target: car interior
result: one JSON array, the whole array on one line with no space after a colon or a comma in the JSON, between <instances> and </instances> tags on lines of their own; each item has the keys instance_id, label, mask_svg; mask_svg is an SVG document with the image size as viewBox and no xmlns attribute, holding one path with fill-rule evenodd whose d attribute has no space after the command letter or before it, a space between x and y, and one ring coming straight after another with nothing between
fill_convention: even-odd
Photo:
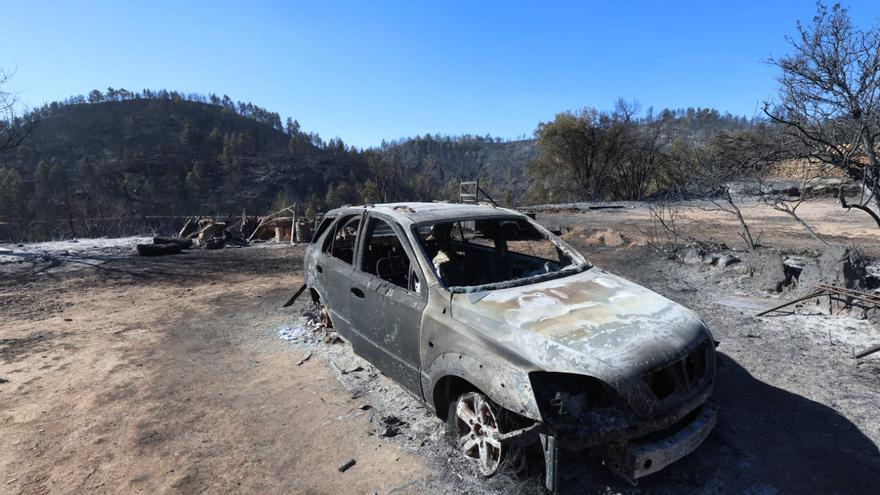
<instances>
[{"instance_id":1,"label":"car interior","mask_svg":"<svg viewBox=\"0 0 880 495\"><path fill-rule=\"evenodd\" d=\"M411 272L409 258L403 249L400 240L391 227L385 222L376 218L371 218L368 225L365 245L363 251L362 270L401 287L413 290L410 279L415 275Z\"/></svg>"},{"instance_id":2,"label":"car interior","mask_svg":"<svg viewBox=\"0 0 880 495\"><path fill-rule=\"evenodd\" d=\"M360 216L353 216L347 219L343 219L338 223L334 232L328 243L324 247L324 251L334 257L351 264L353 261L355 244L360 222Z\"/></svg>"},{"instance_id":3,"label":"car interior","mask_svg":"<svg viewBox=\"0 0 880 495\"><path fill-rule=\"evenodd\" d=\"M448 287L456 286L465 287L504 282L557 271L571 264L572 260L529 222L523 219L514 217L478 220L442 222L418 226L419 241L433 265L441 282Z\"/></svg>"}]
</instances>

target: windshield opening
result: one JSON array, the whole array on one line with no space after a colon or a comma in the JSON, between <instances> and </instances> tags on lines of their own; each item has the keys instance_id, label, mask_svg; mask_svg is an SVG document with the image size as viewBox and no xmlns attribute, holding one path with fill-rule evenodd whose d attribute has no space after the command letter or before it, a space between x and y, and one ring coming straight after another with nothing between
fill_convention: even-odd
<instances>
[{"instance_id":1,"label":"windshield opening","mask_svg":"<svg viewBox=\"0 0 880 495\"><path fill-rule=\"evenodd\" d=\"M470 220L450 220L426 224L420 224L415 227L418 240L442 285L452 292L470 292L495 289L526 284L579 272L589 267L585 260L570 248L522 216Z\"/></svg>"}]
</instances>

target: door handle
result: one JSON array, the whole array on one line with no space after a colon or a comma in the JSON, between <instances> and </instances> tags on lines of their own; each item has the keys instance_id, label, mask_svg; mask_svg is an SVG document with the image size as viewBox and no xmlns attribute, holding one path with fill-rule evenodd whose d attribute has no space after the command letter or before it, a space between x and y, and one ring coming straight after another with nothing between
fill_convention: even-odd
<instances>
[{"instance_id":1,"label":"door handle","mask_svg":"<svg viewBox=\"0 0 880 495\"><path fill-rule=\"evenodd\" d=\"M316 265L316 271L320 273L324 272L323 271L322 267L320 265Z\"/></svg>"},{"instance_id":2,"label":"door handle","mask_svg":"<svg viewBox=\"0 0 880 495\"><path fill-rule=\"evenodd\" d=\"M364 292L360 289L356 287L353 287L350 289L352 294L353 294L357 297L363 299L365 296Z\"/></svg>"}]
</instances>

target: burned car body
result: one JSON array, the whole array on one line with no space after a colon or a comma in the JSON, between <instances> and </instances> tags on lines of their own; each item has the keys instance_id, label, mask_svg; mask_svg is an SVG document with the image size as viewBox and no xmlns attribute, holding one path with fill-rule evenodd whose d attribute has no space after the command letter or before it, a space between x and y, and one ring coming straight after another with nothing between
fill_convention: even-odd
<instances>
[{"instance_id":1,"label":"burned car body","mask_svg":"<svg viewBox=\"0 0 880 495\"><path fill-rule=\"evenodd\" d=\"M317 230L305 258L306 283L314 301L323 306L338 333L361 355L432 408L441 419L447 420L465 455L476 458L484 475L494 474L508 446L540 441L546 461L546 485L553 491L558 485L556 473L560 451L598 448L610 468L630 481L659 470L695 449L713 428L717 411L711 401L715 370L714 340L701 320L689 310L645 288L590 265L579 253L519 212L494 207L437 203L407 203L341 208L328 213Z\"/></svg>"}]
</instances>

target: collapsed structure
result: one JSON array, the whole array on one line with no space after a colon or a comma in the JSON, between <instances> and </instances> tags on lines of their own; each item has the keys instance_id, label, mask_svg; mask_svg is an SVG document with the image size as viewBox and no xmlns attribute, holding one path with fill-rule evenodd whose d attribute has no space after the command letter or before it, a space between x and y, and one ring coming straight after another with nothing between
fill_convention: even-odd
<instances>
[{"instance_id":1,"label":"collapsed structure","mask_svg":"<svg viewBox=\"0 0 880 495\"><path fill-rule=\"evenodd\" d=\"M175 254L194 245L210 249L219 249L228 245L241 246L251 242L273 240L277 242L307 242L311 237L314 220L296 216L296 204L263 217L243 215L239 216L210 217L206 216L188 218L178 234L178 238L156 237L153 244L137 246L138 252L142 255L152 256L170 254ZM286 213L290 216L280 216Z\"/></svg>"}]
</instances>

